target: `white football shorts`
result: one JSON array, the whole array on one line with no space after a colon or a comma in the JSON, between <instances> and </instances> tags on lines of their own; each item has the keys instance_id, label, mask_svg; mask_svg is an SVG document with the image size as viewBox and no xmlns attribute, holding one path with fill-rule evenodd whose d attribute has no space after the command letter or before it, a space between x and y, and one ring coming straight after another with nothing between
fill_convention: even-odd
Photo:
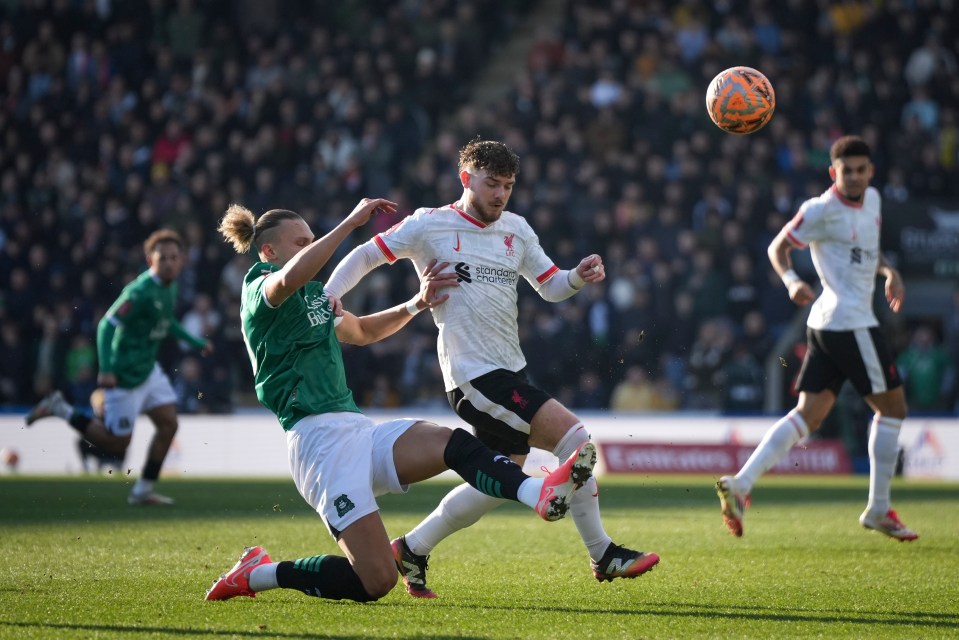
<instances>
[{"instance_id":1,"label":"white football shorts","mask_svg":"<svg viewBox=\"0 0 959 640\"><path fill-rule=\"evenodd\" d=\"M176 403L176 395L170 380L156 362L153 369L147 379L138 386L131 389L116 388L104 390L104 422L107 430L116 436L123 437L131 435L137 416L159 406Z\"/></svg>"},{"instance_id":2,"label":"white football shorts","mask_svg":"<svg viewBox=\"0 0 959 640\"><path fill-rule=\"evenodd\" d=\"M397 439L418 420L399 419L377 424L363 414L351 412L336 412L309 416L297 422L287 433L287 440L290 469L296 487L305 500L321 517L334 538L358 519L379 510L375 498L386 493L406 493L408 485L400 485L393 457L393 446Z\"/></svg>"}]
</instances>

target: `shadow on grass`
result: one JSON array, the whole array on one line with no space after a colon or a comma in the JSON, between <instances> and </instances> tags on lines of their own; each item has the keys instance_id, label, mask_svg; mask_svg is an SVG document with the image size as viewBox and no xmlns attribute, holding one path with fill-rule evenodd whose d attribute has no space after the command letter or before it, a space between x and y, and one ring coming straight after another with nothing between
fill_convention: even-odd
<instances>
[{"instance_id":1,"label":"shadow on grass","mask_svg":"<svg viewBox=\"0 0 959 640\"><path fill-rule=\"evenodd\" d=\"M361 638L368 638L369 634L347 635L340 633L333 634L282 632L273 631L265 627L257 630L207 629L121 625L72 624L33 622L10 622L0 621L0 628L5 627L81 633L101 633L130 634L135 637L141 637L145 634L161 634L175 636L197 637L201 636L220 637L249 637L262 638L267 637L296 639ZM476 637L458 635L454 636L444 636L430 633L395 637L413 640L425 639L436 640L451 640L462 639L469 640Z\"/></svg>"},{"instance_id":2,"label":"shadow on grass","mask_svg":"<svg viewBox=\"0 0 959 640\"><path fill-rule=\"evenodd\" d=\"M892 625L915 628L919 633L923 629L955 629L959 624L959 614L940 613L917 611L846 611L834 609L812 609L794 610L754 606L711 605L696 603L668 602L645 605L642 610L627 609L555 607L524 604L520 606L480 605L458 601L445 603L441 600L426 604L419 602L382 602L368 603L361 606L399 608L453 608L458 610L539 612L572 615L608 615L672 618L728 619L732 616L743 622L805 623L810 624ZM0 621L0 628L49 630L55 632L131 634L138 637L144 634L161 634L175 636L273 637L296 639L367 638L369 634L330 634L301 632L280 632L264 627L255 630L186 628L128 625ZM436 640L469 639L477 636L451 636L429 633L401 636L410 640L428 638Z\"/></svg>"},{"instance_id":3,"label":"shadow on grass","mask_svg":"<svg viewBox=\"0 0 959 640\"><path fill-rule=\"evenodd\" d=\"M712 605L696 603L664 603L653 605L647 603L642 610L605 608L599 609L542 606L525 604L520 606L478 605L460 602L445 603L440 600L434 600L425 606L465 609L504 611L524 611L557 612L565 615L588 614L690 618L710 619L715 618L728 619L733 616L740 620L760 622L789 622L823 624L841 623L867 625L896 625L913 627L944 628L956 628L959 624L959 614L915 611L846 611L834 609L814 609L792 610L772 607ZM390 606L413 607L424 606L423 603L385 603L375 602L368 606Z\"/></svg>"},{"instance_id":4,"label":"shadow on grass","mask_svg":"<svg viewBox=\"0 0 959 640\"><path fill-rule=\"evenodd\" d=\"M284 518L315 515L302 499L289 479L239 479L163 480L161 490L177 499L174 507L128 506L125 501L133 479L125 478L80 476L60 478L18 477L0 479L0 491L4 496L4 509L0 511L0 524L30 524L82 522L127 522L193 520L214 518ZM601 481L603 511L608 513L620 509L680 509L716 505L711 478L705 476L682 478L616 477ZM753 495L765 505L846 502L862 503L868 493L864 479L825 479L816 483L758 485ZM382 496L378 501L385 514L407 514L422 516L430 512L456 483L436 481L414 485L408 494ZM954 484L903 486L895 488L896 500L904 505L910 501L959 502L959 485ZM505 509L524 510L520 505L505 505Z\"/></svg>"}]
</instances>

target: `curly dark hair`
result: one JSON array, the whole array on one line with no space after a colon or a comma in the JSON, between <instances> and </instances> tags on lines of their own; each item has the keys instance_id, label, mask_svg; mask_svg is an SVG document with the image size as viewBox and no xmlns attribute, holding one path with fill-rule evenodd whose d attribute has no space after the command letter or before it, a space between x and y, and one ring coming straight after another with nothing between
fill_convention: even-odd
<instances>
[{"instance_id":1,"label":"curly dark hair","mask_svg":"<svg viewBox=\"0 0 959 640\"><path fill-rule=\"evenodd\" d=\"M871 159L871 150L867 142L859 136L853 135L847 135L839 138L832 145L830 151L830 160L835 161L836 159L854 156L865 156Z\"/></svg>"},{"instance_id":2,"label":"curly dark hair","mask_svg":"<svg viewBox=\"0 0 959 640\"><path fill-rule=\"evenodd\" d=\"M473 168L479 170L486 170L491 176L504 177L513 177L519 173L519 157L506 144L496 141L486 140L476 137L459 151L459 169Z\"/></svg>"},{"instance_id":3,"label":"curly dark hair","mask_svg":"<svg viewBox=\"0 0 959 640\"><path fill-rule=\"evenodd\" d=\"M184 249L184 243L181 236L175 230L169 229L160 229L155 231L144 241L143 245L144 253L148 256L154 251L159 244L168 243L176 244L181 251Z\"/></svg>"}]
</instances>

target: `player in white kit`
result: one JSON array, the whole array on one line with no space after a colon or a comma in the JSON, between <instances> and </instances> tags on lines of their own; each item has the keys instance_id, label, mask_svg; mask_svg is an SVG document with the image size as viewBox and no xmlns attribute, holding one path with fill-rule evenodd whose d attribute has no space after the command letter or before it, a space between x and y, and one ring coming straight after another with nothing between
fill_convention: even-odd
<instances>
[{"instance_id":1,"label":"player in white kit","mask_svg":"<svg viewBox=\"0 0 959 640\"><path fill-rule=\"evenodd\" d=\"M831 146L829 175L835 182L823 195L804 201L795 217L783 228L767 249L770 261L787 288L790 298L798 305L808 305L815 297L813 290L791 269L790 251L809 247L823 290L811 309L807 323L808 348L798 379L799 400L796 407L772 427L736 476L723 476L716 484L725 524L733 536L742 537L743 517L752 487L760 476L778 463L799 440L818 430L833 406L843 382L848 379L875 413L869 435L870 478L868 503L859 520L863 526L904 542L919 538L917 533L902 524L890 503L890 487L898 454L898 435L907 410L901 379L878 326L872 303L877 272L885 278L885 296L891 310L898 313L904 297L904 286L899 274L880 253L881 199L878 190L868 185L874 173L869 145L859 136L843 136Z\"/></svg>"},{"instance_id":2,"label":"player in white kit","mask_svg":"<svg viewBox=\"0 0 959 640\"><path fill-rule=\"evenodd\" d=\"M570 410L530 383L525 374L526 361L519 344L517 321L517 285L521 276L547 301L558 302L575 295L584 285L602 281L606 275L599 255L586 256L573 270L560 270L543 251L533 230L523 217L505 210L519 169L519 158L502 142L474 139L459 152L459 175L464 191L458 202L435 208L421 208L389 230L356 248L336 267L325 289L337 297L351 290L366 273L383 264L409 258L419 272L433 259L449 263L458 275L459 287L449 288L450 300L431 311L438 330L438 354L449 402L458 415L472 426L481 442L521 463L532 446L550 451L562 460L590 438L585 426ZM392 542L398 565L411 596L436 597L425 583L427 556L443 538L476 522L480 517L503 502L462 484L445 497L435 511L410 533ZM656 554L639 552L614 544L601 525L596 480L591 478L581 491L575 493L569 511L590 554L592 571L599 581L635 577L651 569L660 560Z\"/></svg>"}]
</instances>

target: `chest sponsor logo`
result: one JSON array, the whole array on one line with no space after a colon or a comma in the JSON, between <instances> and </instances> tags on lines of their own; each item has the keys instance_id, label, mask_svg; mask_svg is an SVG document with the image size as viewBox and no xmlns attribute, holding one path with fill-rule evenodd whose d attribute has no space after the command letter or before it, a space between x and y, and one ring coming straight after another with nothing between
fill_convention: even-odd
<instances>
[{"instance_id":1,"label":"chest sponsor logo","mask_svg":"<svg viewBox=\"0 0 959 640\"><path fill-rule=\"evenodd\" d=\"M862 264L864 259L873 260L877 258L878 254L876 251L865 249L857 246L850 249L849 264Z\"/></svg>"},{"instance_id":2,"label":"chest sponsor logo","mask_svg":"<svg viewBox=\"0 0 959 640\"><path fill-rule=\"evenodd\" d=\"M326 324L332 315L329 306L324 306L328 299L328 294L324 291L322 295L310 297L308 294L304 299L307 309L306 317L312 328L322 324Z\"/></svg>"},{"instance_id":3,"label":"chest sponsor logo","mask_svg":"<svg viewBox=\"0 0 959 640\"><path fill-rule=\"evenodd\" d=\"M454 270L458 277L457 282L466 283L478 282L503 285L515 286L518 278L518 274L516 270L498 267L483 265L470 265L464 262L460 262L454 266Z\"/></svg>"},{"instance_id":4,"label":"chest sponsor logo","mask_svg":"<svg viewBox=\"0 0 959 640\"><path fill-rule=\"evenodd\" d=\"M149 340L161 340L167 336L170 323L169 319L165 318L160 318L149 332Z\"/></svg>"}]
</instances>

